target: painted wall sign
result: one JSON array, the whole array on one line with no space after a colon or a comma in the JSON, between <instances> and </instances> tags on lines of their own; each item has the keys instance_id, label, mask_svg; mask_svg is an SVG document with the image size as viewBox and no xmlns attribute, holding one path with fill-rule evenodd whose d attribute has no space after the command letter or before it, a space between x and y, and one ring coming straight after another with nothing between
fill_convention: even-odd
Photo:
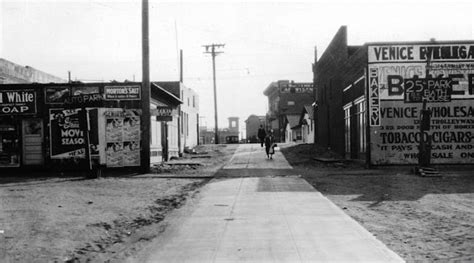
<instances>
[{"instance_id":1,"label":"painted wall sign","mask_svg":"<svg viewBox=\"0 0 474 263\"><path fill-rule=\"evenodd\" d=\"M30 114L34 114L37 112L36 105L36 95L35 91L31 90L0 90L0 115L13 115Z\"/></svg>"},{"instance_id":2,"label":"painted wall sign","mask_svg":"<svg viewBox=\"0 0 474 263\"><path fill-rule=\"evenodd\" d=\"M463 61L470 61L474 60L474 44L443 44L429 43L427 44L398 44L376 45L372 45L368 47L368 54L369 62L411 62L440 61L452 60Z\"/></svg>"},{"instance_id":3,"label":"painted wall sign","mask_svg":"<svg viewBox=\"0 0 474 263\"><path fill-rule=\"evenodd\" d=\"M402 44L385 45L368 45L369 58L368 63L368 78L367 89L369 101L370 145L371 149L370 162L375 165L394 164L417 164L420 140L431 137L431 164L461 164L474 163L474 43L448 44ZM423 100L427 100L427 108L431 110L431 118L430 129L422 136L420 132L420 115ZM378 91L378 109L375 109L377 93L374 91ZM376 115L380 116L378 126L376 119L371 118Z\"/></svg>"},{"instance_id":4,"label":"painted wall sign","mask_svg":"<svg viewBox=\"0 0 474 263\"><path fill-rule=\"evenodd\" d=\"M104 91L106 101L107 100L140 100L140 93L141 89L139 85L134 85L132 86L105 86Z\"/></svg>"}]
</instances>

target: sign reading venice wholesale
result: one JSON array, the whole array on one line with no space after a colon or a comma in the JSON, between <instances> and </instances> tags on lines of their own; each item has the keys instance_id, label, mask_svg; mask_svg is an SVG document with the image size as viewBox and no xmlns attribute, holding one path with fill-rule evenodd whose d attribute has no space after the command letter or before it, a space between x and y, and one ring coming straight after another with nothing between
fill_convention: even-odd
<instances>
[{"instance_id":1,"label":"sign reading venice wholesale","mask_svg":"<svg viewBox=\"0 0 474 263\"><path fill-rule=\"evenodd\" d=\"M431 153L430 158L432 164L461 164L474 163L474 42L448 43L428 42L430 43L406 43L368 44L367 92L368 96L370 139L370 162L374 165L397 164L417 164L420 141L430 138L431 142ZM423 101L426 101L427 110L431 110L430 129L422 135L420 131L420 117Z\"/></svg>"}]
</instances>

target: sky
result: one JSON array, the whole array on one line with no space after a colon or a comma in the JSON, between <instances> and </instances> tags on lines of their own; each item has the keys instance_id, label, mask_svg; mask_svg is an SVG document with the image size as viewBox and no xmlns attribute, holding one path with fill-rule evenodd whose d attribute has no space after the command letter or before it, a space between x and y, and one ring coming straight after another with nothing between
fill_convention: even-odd
<instances>
[{"instance_id":1,"label":"sky","mask_svg":"<svg viewBox=\"0 0 474 263\"><path fill-rule=\"evenodd\" d=\"M351 1L347 0L286 1L161 1L149 0L150 32L150 80L155 81L179 81L179 50L183 49L184 61L184 85L199 93L201 124L214 128L214 112L211 56L204 54L204 44L226 44L216 58L216 75L219 127L228 127L227 117L239 116L241 128L246 127L244 122L251 114L266 115L269 100L262 93L271 82L279 80L293 80L297 82L313 82L312 66L316 47L319 58L340 26L347 25L349 45L359 45L369 42L400 41L455 40L474 40L474 2L465 0L440 1L434 0ZM66 79L70 70L73 79L85 82L115 80L119 81L130 80L141 81L141 0L80 0L46 1L42 0L20 1L0 0L0 57L24 66L29 66Z\"/></svg>"}]
</instances>

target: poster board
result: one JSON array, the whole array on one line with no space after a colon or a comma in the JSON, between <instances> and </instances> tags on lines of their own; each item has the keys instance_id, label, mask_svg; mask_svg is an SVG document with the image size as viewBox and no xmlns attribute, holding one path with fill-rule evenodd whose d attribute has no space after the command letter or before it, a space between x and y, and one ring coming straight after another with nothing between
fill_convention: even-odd
<instances>
[{"instance_id":1,"label":"poster board","mask_svg":"<svg viewBox=\"0 0 474 263\"><path fill-rule=\"evenodd\" d=\"M103 111L105 148L105 163L107 167L115 167L138 166L140 165L140 111L132 109L106 109Z\"/></svg>"},{"instance_id":2,"label":"poster board","mask_svg":"<svg viewBox=\"0 0 474 263\"><path fill-rule=\"evenodd\" d=\"M370 145L370 164L375 165L398 164L418 164L419 141L427 135L420 134L420 115L423 100L427 101L427 107L431 112L430 130L426 133L432 137L431 158L431 164L474 164L474 42L457 43L398 43L368 44L367 92Z\"/></svg>"}]
</instances>

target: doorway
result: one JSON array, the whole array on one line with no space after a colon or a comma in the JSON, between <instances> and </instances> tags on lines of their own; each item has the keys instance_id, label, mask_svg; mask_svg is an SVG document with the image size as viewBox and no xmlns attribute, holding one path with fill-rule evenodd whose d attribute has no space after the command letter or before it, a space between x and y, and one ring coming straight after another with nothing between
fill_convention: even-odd
<instances>
[{"instance_id":1,"label":"doorway","mask_svg":"<svg viewBox=\"0 0 474 263\"><path fill-rule=\"evenodd\" d=\"M44 161L43 140L43 123L42 119L25 119L22 122L23 148L22 149L23 154L22 155L23 165L43 165Z\"/></svg>"}]
</instances>

